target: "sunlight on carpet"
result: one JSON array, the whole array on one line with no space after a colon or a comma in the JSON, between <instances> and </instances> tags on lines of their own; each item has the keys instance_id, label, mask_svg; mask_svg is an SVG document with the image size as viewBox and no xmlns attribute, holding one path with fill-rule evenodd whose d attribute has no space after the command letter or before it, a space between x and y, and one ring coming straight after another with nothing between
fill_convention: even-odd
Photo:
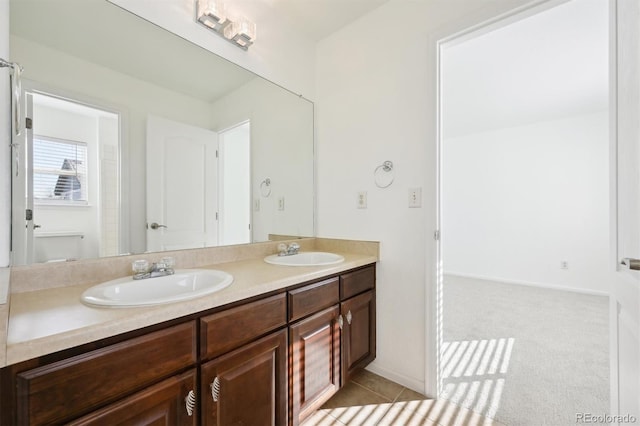
<instances>
[{"instance_id":1,"label":"sunlight on carpet","mask_svg":"<svg viewBox=\"0 0 640 426\"><path fill-rule=\"evenodd\" d=\"M515 341L515 338L497 338L493 339L454 341L444 342L442 348L442 366L444 385L441 397L454 403L484 414L487 418L495 418L498 411Z\"/></svg>"}]
</instances>

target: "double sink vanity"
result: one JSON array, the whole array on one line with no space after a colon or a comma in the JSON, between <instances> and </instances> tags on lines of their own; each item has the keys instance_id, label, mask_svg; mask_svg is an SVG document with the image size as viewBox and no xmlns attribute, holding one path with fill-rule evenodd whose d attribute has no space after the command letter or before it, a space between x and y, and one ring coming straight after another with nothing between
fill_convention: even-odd
<instances>
[{"instance_id":1,"label":"double sink vanity","mask_svg":"<svg viewBox=\"0 0 640 426\"><path fill-rule=\"evenodd\" d=\"M178 269L172 275L133 281L125 272L139 256L12 268L5 365L0 372L0 424L145 424L154 423L184 425L296 425L309 416L345 384L353 372L375 359L375 265L378 260L378 243L312 238L296 240L300 247L300 254L273 257L278 244L273 242L172 252Z\"/></svg>"}]
</instances>

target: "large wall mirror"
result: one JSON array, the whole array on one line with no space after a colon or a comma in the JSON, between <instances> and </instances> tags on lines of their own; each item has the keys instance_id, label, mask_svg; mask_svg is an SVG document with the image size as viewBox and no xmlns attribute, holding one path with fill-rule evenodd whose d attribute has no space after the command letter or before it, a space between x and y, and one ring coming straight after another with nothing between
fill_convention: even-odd
<instances>
[{"instance_id":1,"label":"large wall mirror","mask_svg":"<svg viewBox=\"0 0 640 426\"><path fill-rule=\"evenodd\" d=\"M12 264L21 264L265 241L273 235L314 236L314 184L313 103L298 96L104 0L10 0L10 59L23 65L22 104L26 115L34 121L17 139L13 169Z\"/></svg>"}]
</instances>

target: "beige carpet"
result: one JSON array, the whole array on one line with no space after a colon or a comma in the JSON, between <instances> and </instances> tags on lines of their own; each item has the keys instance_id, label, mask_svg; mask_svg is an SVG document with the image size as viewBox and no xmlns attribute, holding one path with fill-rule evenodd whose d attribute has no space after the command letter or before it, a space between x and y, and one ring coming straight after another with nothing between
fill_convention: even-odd
<instances>
[{"instance_id":1,"label":"beige carpet","mask_svg":"<svg viewBox=\"0 0 640 426\"><path fill-rule=\"evenodd\" d=\"M507 284L449 276L444 277L444 342L442 363L444 382L442 397L509 426L575 425L578 413L609 414L608 298L563 291Z\"/></svg>"}]
</instances>

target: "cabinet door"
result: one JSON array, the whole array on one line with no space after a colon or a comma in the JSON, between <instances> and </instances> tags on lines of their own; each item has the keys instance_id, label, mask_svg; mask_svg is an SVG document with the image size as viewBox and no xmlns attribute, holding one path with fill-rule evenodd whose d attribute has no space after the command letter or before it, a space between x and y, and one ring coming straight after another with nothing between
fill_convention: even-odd
<instances>
[{"instance_id":1,"label":"cabinet door","mask_svg":"<svg viewBox=\"0 0 640 426\"><path fill-rule=\"evenodd\" d=\"M354 371L367 365L375 358L376 348L375 307L375 293L370 291L347 300L341 303L341 313L344 319L344 325L342 331L342 386L346 383Z\"/></svg>"},{"instance_id":2,"label":"cabinet door","mask_svg":"<svg viewBox=\"0 0 640 426\"><path fill-rule=\"evenodd\" d=\"M340 372L340 329L338 324L339 306L335 305L290 326L291 380L291 424L296 425L327 401L339 388Z\"/></svg>"},{"instance_id":3,"label":"cabinet door","mask_svg":"<svg viewBox=\"0 0 640 426\"><path fill-rule=\"evenodd\" d=\"M187 410L187 399L191 393L195 396L196 387L196 370L194 369L181 375L167 379L127 398L74 421L69 425L115 425L122 426L126 425L183 426L193 426L197 424L198 415L195 409L195 397L191 398L193 410Z\"/></svg>"},{"instance_id":4,"label":"cabinet door","mask_svg":"<svg viewBox=\"0 0 640 426\"><path fill-rule=\"evenodd\" d=\"M287 337L286 328L204 364L201 370L202 425L231 426L237 425L266 426L286 425L287 417Z\"/></svg>"}]
</instances>

